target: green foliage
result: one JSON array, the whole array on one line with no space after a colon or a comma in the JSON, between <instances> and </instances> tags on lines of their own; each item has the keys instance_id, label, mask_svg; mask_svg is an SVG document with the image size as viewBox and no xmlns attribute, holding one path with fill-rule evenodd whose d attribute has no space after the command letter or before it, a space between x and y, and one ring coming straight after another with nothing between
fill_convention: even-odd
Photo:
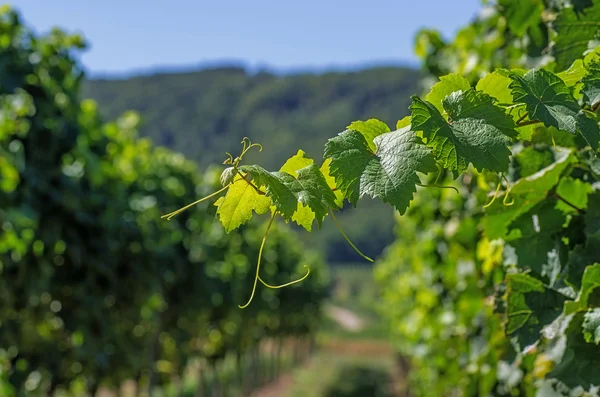
<instances>
[{"instance_id":1,"label":"green foliage","mask_svg":"<svg viewBox=\"0 0 600 397\"><path fill-rule=\"evenodd\" d=\"M247 282L265 228L259 223L248 224L229 234L214 224L216 208L205 202L170 223L160 219L163 210L182 206L219 185L218 174L212 169L201 175L195 165L181 155L137 138L138 116L131 112L110 123L103 122L93 101L80 99L81 69L74 56L83 39L55 30L44 36L36 36L23 25L15 12L4 7L0 13L0 42L2 57L0 68L0 320L0 395L94 395L99 387L116 388L125 380L136 379L142 392L182 375L193 360L219 361L232 352L244 356L264 338L311 334L320 321L320 304L325 295L326 279L319 256L301 249L289 230L275 225L264 251L263 275L271 282L280 282L300 273L306 265L312 268L310 281L285 290L268 290L261 294L247 312L240 312L236 306L247 298L251 285ZM247 208L228 211L230 229L244 222ZM231 184L237 175L228 174L224 180ZM258 203L253 209L268 209Z\"/></svg>"},{"instance_id":2,"label":"green foliage","mask_svg":"<svg viewBox=\"0 0 600 397\"><path fill-rule=\"evenodd\" d=\"M411 107L412 115L412 131L422 131L428 146L432 148L434 156L441 166L458 174L463 173L471 162L479 170L487 169L493 171L501 172L507 170L510 152L508 148L510 141L509 137L515 136L513 121L502 109L494 106L492 98L485 94L471 89L465 91L456 91L445 97L442 104L449 120L446 120L433 105L414 96Z\"/></svg>"},{"instance_id":3,"label":"green foliage","mask_svg":"<svg viewBox=\"0 0 600 397\"><path fill-rule=\"evenodd\" d=\"M569 7L565 7L561 9L552 25L557 34L554 45L553 52L556 59L556 66L559 71L568 68L576 59L580 58L584 51L589 50L589 42L597 39L600 32L600 3L593 1L579 1Z\"/></svg>"},{"instance_id":4,"label":"green foliage","mask_svg":"<svg viewBox=\"0 0 600 397\"><path fill-rule=\"evenodd\" d=\"M248 163L257 162L266 169L277 170L300 146L310 158L319 159L327 139L327 131L334 131L354 120L382 119L391 126L399 116L408 114L409 96L417 90L421 73L411 68L381 67L352 72L341 72L317 74L307 73L288 75L274 74L266 71L255 73L236 67L224 67L177 73L167 73L123 79L91 79L83 81L83 95L97 100L100 113L107 118L114 118L130 109L139 113L141 119L139 129L141 136L150 138L157 144L182 153L189 159L195 161L202 171L211 164L222 162L222 153L236 151L243 137L248 136L264 145L264 152L249 152L246 156ZM358 244L372 255L379 255L393 239L393 209L377 201L362 205L369 208L372 217L353 211L344 211L338 214L339 221ZM326 222L318 234L306 234L301 237L306 244L315 247L325 254L328 260L338 262L357 260L357 256L339 233L335 225ZM309 218L300 221L303 229L309 225Z\"/></svg>"},{"instance_id":5,"label":"green foliage","mask_svg":"<svg viewBox=\"0 0 600 397\"><path fill-rule=\"evenodd\" d=\"M409 126L395 131L383 133L374 139L374 144L377 148L377 152L371 152L363 136L355 130L347 130L329 141L325 148L325 156L331 159L331 174L339 184L339 188L347 196L349 201L356 206L357 201L362 195L367 194L374 198L379 196L383 202L389 203L402 213L408 206L416 189L415 185L420 181L416 172L430 172L436 170L435 164L429 150L420 144L420 139L412 134Z\"/></svg>"}]
</instances>

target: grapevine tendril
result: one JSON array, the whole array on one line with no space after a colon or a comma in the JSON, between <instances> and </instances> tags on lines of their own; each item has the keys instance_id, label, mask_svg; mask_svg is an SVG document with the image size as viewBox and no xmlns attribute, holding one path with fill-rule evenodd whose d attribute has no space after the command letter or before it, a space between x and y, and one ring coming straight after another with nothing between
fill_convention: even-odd
<instances>
[{"instance_id":1,"label":"grapevine tendril","mask_svg":"<svg viewBox=\"0 0 600 397\"><path fill-rule=\"evenodd\" d=\"M268 234L273 222L275 217L275 213L273 213L271 217L264 235L262 241L259 251L256 270L256 274L252 290L251 295L249 299L246 304L242 305L238 305L239 308L243 309L249 306L254 297L256 289L257 283L259 279L260 263L261 265L262 254L267 237Z\"/></svg>"},{"instance_id":2,"label":"grapevine tendril","mask_svg":"<svg viewBox=\"0 0 600 397\"><path fill-rule=\"evenodd\" d=\"M502 175L502 179L506 182L507 187L504 199L503 200L503 205L506 206L511 206L514 204L514 200L512 197L510 203L507 202L507 200L509 196L511 191L511 187L509 182L505 175Z\"/></svg>"},{"instance_id":3,"label":"grapevine tendril","mask_svg":"<svg viewBox=\"0 0 600 397\"><path fill-rule=\"evenodd\" d=\"M425 188L432 187L444 189L451 189L455 191L456 191L457 194L460 194L459 190L456 187L447 185L443 185L433 184L428 185L420 184L420 183L416 185Z\"/></svg>"},{"instance_id":4,"label":"grapevine tendril","mask_svg":"<svg viewBox=\"0 0 600 397\"><path fill-rule=\"evenodd\" d=\"M258 280L265 286L268 288L275 289L283 288L284 287L298 283L302 281L307 278L310 273L310 268L306 265L303 266L308 269L307 270L306 274L302 277L293 281L280 285L274 286L267 283L259 276L258 275Z\"/></svg>"},{"instance_id":5,"label":"grapevine tendril","mask_svg":"<svg viewBox=\"0 0 600 397\"><path fill-rule=\"evenodd\" d=\"M483 208L487 208L491 206L495 201L499 192L501 187L502 181L499 181L499 182L495 191L493 197L490 202L484 205Z\"/></svg>"},{"instance_id":6,"label":"grapevine tendril","mask_svg":"<svg viewBox=\"0 0 600 397\"><path fill-rule=\"evenodd\" d=\"M231 183L217 191L196 201L181 208L168 214L163 215L162 214L161 219L165 219L169 220L180 213L200 203L217 195L221 193L230 187Z\"/></svg>"},{"instance_id":7,"label":"grapevine tendril","mask_svg":"<svg viewBox=\"0 0 600 397\"><path fill-rule=\"evenodd\" d=\"M559 148L556 144L554 136L554 134L552 131L551 140L552 138L552 142L554 149L558 152L562 152L563 150Z\"/></svg>"},{"instance_id":8,"label":"grapevine tendril","mask_svg":"<svg viewBox=\"0 0 600 397\"><path fill-rule=\"evenodd\" d=\"M343 237L355 251L358 254L365 259L371 262L374 262L374 260L362 253L351 241L346 235L334 214L333 209L329 208L331 216Z\"/></svg>"}]
</instances>

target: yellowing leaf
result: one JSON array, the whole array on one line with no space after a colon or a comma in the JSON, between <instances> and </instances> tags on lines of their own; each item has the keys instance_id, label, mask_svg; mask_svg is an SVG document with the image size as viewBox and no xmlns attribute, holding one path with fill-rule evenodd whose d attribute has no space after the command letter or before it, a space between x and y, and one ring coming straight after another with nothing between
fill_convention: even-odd
<instances>
[{"instance_id":1,"label":"yellowing leaf","mask_svg":"<svg viewBox=\"0 0 600 397\"><path fill-rule=\"evenodd\" d=\"M299 176L297 171L309 165L313 164L314 161L310 158L306 157L304 150L298 150L297 154L288 159L280 169L280 172L285 172L292 175L296 178Z\"/></svg>"},{"instance_id":2,"label":"yellowing leaf","mask_svg":"<svg viewBox=\"0 0 600 397\"><path fill-rule=\"evenodd\" d=\"M330 168L331 158L327 158L324 162L320 169L320 170L324 177L329 187L333 190L335 197L335 202L340 208L343 206L344 196L342 191L337 188L334 177L330 175Z\"/></svg>"},{"instance_id":3,"label":"yellowing leaf","mask_svg":"<svg viewBox=\"0 0 600 397\"><path fill-rule=\"evenodd\" d=\"M292 220L296 222L300 226L301 226L310 232L312 229L312 224L315 217L315 213L307 206L300 202L298 202L298 206L296 211L292 217Z\"/></svg>"},{"instance_id":4,"label":"yellowing leaf","mask_svg":"<svg viewBox=\"0 0 600 397\"><path fill-rule=\"evenodd\" d=\"M218 206L217 214L227 233L237 228L248 221L252 218L252 211L261 214L266 213L271 205L271 201L267 196L259 194L254 187L245 181L242 177L238 175L228 190L226 195L215 202L215 206Z\"/></svg>"}]
</instances>

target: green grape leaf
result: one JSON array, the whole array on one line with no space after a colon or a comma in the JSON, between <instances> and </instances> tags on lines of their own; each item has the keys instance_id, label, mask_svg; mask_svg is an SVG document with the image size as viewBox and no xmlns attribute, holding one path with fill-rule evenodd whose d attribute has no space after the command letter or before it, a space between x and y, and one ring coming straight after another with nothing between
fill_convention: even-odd
<instances>
[{"instance_id":1,"label":"green grape leaf","mask_svg":"<svg viewBox=\"0 0 600 397\"><path fill-rule=\"evenodd\" d=\"M597 124L583 113L566 84L555 75L543 69L539 70L532 69L522 76L512 73L510 76L513 81L510 86L514 102L525 104L531 120L538 120L548 127L554 127L559 130L566 131L574 135L580 133L592 148L597 149L600 141L600 131Z\"/></svg>"},{"instance_id":2,"label":"green grape leaf","mask_svg":"<svg viewBox=\"0 0 600 397\"><path fill-rule=\"evenodd\" d=\"M580 308L586 308L592 305L597 306L600 302L600 264L596 263L585 269L582 280L580 293L577 300Z\"/></svg>"},{"instance_id":3,"label":"green grape leaf","mask_svg":"<svg viewBox=\"0 0 600 397\"><path fill-rule=\"evenodd\" d=\"M508 206L503 205L502 200L496 200L491 206L486 209L486 214L484 220L484 228L486 236L491 240L507 236L507 229L511 222L534 207L537 204L546 198L550 190L557 185L565 169L576 160L571 149L563 148L561 153L557 153L557 158L555 162L532 175L519 179L512 187L510 195L515 204Z\"/></svg>"},{"instance_id":4,"label":"green grape leaf","mask_svg":"<svg viewBox=\"0 0 600 397\"><path fill-rule=\"evenodd\" d=\"M508 147L511 141L509 137L515 136L515 125L510 116L506 115L501 108L494 106L492 97L473 89L463 92L455 92L443 99L443 106L448 116L448 122L432 104L416 96L412 96L413 102L410 108L412 112L412 130L417 131L422 131L428 146L432 148L434 156L444 167L459 174L466 170L470 162L479 170L486 169L492 171L502 172L508 170L510 151Z\"/></svg>"},{"instance_id":5,"label":"green grape leaf","mask_svg":"<svg viewBox=\"0 0 600 397\"><path fill-rule=\"evenodd\" d=\"M584 63L582 59L576 59L573 63L568 69L556 74L568 87L572 87L576 86L587 73Z\"/></svg>"},{"instance_id":6,"label":"green grape leaf","mask_svg":"<svg viewBox=\"0 0 600 397\"><path fill-rule=\"evenodd\" d=\"M512 103L513 99L509 86L512 81L506 74L499 71L495 71L488 74L483 78L479 80L475 88L496 99L500 103L508 104Z\"/></svg>"},{"instance_id":7,"label":"green grape leaf","mask_svg":"<svg viewBox=\"0 0 600 397\"><path fill-rule=\"evenodd\" d=\"M600 262L600 250L597 248L600 247L600 193L596 192L588 195L588 200L587 211L584 216L584 220L585 224L584 231L586 238L585 243L576 246L569 252L567 280L573 285L577 287L581 287L582 280L584 273L593 263Z\"/></svg>"},{"instance_id":8,"label":"green grape leaf","mask_svg":"<svg viewBox=\"0 0 600 397\"><path fill-rule=\"evenodd\" d=\"M403 119L399 120L398 121L396 125L396 129L400 129L411 125L411 117L409 116L405 116Z\"/></svg>"},{"instance_id":9,"label":"green grape leaf","mask_svg":"<svg viewBox=\"0 0 600 397\"><path fill-rule=\"evenodd\" d=\"M542 13L545 7L541 0L530 0L526 1L518 0L499 0L498 5L502 8L502 12L506 19L509 28L516 36L521 37L525 34L530 27L536 26L540 23Z\"/></svg>"},{"instance_id":10,"label":"green grape leaf","mask_svg":"<svg viewBox=\"0 0 600 397\"><path fill-rule=\"evenodd\" d=\"M570 388L583 388L583 390L589 390L591 386L600 384L600 371L597 370L600 366L600 345L586 342L585 333L585 313L577 313L568 316L564 316L556 322L562 325L554 332L549 332L548 335L553 338L550 341L555 351L553 355L556 356L556 366L547 374L546 378L555 378Z\"/></svg>"},{"instance_id":11,"label":"green grape leaf","mask_svg":"<svg viewBox=\"0 0 600 397\"><path fill-rule=\"evenodd\" d=\"M390 129L387 124L377 119L370 119L366 121L356 121L352 122L348 127L347 125L347 130L353 130L361 133L365 138L372 152L376 152L376 148L374 142L373 142L376 137L384 133L390 132Z\"/></svg>"},{"instance_id":12,"label":"green grape leaf","mask_svg":"<svg viewBox=\"0 0 600 397\"><path fill-rule=\"evenodd\" d=\"M485 93L496 99L499 103L506 104L511 104L513 101L511 90L509 87L512 81L508 76L511 72L505 69L504 69L500 69L487 75L478 82L476 89ZM518 138L525 141L530 141L537 126L533 124L519 127L517 128ZM521 106L516 105L512 105L509 112L516 124L519 119L522 111Z\"/></svg>"},{"instance_id":13,"label":"green grape leaf","mask_svg":"<svg viewBox=\"0 0 600 397\"><path fill-rule=\"evenodd\" d=\"M264 195L260 194L245 180L240 175L236 175L232 184L228 189L226 195L218 199L214 205L218 207L217 212L218 217L226 231L228 233L237 228L251 219L253 211L259 214L266 213L271 205L271 200Z\"/></svg>"},{"instance_id":14,"label":"green grape leaf","mask_svg":"<svg viewBox=\"0 0 600 397\"><path fill-rule=\"evenodd\" d=\"M282 173L270 172L257 165L245 165L238 168L243 172L247 173L258 188L264 186L266 189L266 195L272 199L273 204L278 212L283 216L285 220L289 220L297 210L297 198L285 183L281 179L281 175L288 175L292 178L294 177L286 173Z\"/></svg>"},{"instance_id":15,"label":"green grape leaf","mask_svg":"<svg viewBox=\"0 0 600 397\"><path fill-rule=\"evenodd\" d=\"M559 292L548 288L539 280L525 274L520 273L507 275L507 292L506 315L507 321L505 327L506 333L517 338L520 348L523 349L537 341L544 326L548 325L561 315L566 297Z\"/></svg>"},{"instance_id":16,"label":"green grape leaf","mask_svg":"<svg viewBox=\"0 0 600 397\"><path fill-rule=\"evenodd\" d=\"M303 150L298 150L297 154L288 159L278 171L287 173L297 178L298 176L298 170L303 168L314 163L313 159L307 157Z\"/></svg>"},{"instance_id":17,"label":"green grape leaf","mask_svg":"<svg viewBox=\"0 0 600 397\"><path fill-rule=\"evenodd\" d=\"M587 209L588 203L588 196L593 190L591 184L581 180L569 177L562 177L556 189L556 194L562 199L557 202L557 208L567 214L576 214L581 211L576 210L583 210Z\"/></svg>"},{"instance_id":18,"label":"green grape leaf","mask_svg":"<svg viewBox=\"0 0 600 397\"><path fill-rule=\"evenodd\" d=\"M299 203L307 207L313 212L320 228L329 207L337 208L335 196L317 165L313 163L300 169L294 171L298 177L286 172L269 172L258 166L254 165L240 167L241 171L248 173L259 187L266 186L266 196L270 196L276 208L286 220L293 219L299 224L306 228L309 220L305 209L300 208L300 213L296 215L299 209ZM297 164L303 161L301 153L297 158L289 160L287 164Z\"/></svg>"},{"instance_id":19,"label":"green grape leaf","mask_svg":"<svg viewBox=\"0 0 600 397\"><path fill-rule=\"evenodd\" d=\"M556 198L542 201L530 210L522 215L510 224L510 231L505 240L514 250L513 264L523 269L529 269L533 271L535 276L547 280L548 285L553 286L558 279L562 269L562 265L558 254L560 250L559 246L563 228L566 218L565 214L556 209ZM507 257L505 264L510 262Z\"/></svg>"},{"instance_id":20,"label":"green grape leaf","mask_svg":"<svg viewBox=\"0 0 600 397\"><path fill-rule=\"evenodd\" d=\"M343 206L344 197L344 193L339 189L336 184L335 179L330 173L330 168L331 158L327 158L324 162L320 169L328 185L334 193L336 199L335 200L336 205L340 208Z\"/></svg>"},{"instance_id":21,"label":"green grape leaf","mask_svg":"<svg viewBox=\"0 0 600 397\"><path fill-rule=\"evenodd\" d=\"M371 152L363 135L351 130L345 131L328 141L325 148L325 158L331 158L330 169L338 187L342 190L350 202L355 206L360 197L367 194L374 198L379 197L385 202L393 205L401 214L405 212L416 191L416 184L421 182L416 172L432 172L437 169L430 151L414 133L409 126L401 129L378 136L374 141L377 148L375 156Z\"/></svg>"},{"instance_id":22,"label":"green grape leaf","mask_svg":"<svg viewBox=\"0 0 600 397\"><path fill-rule=\"evenodd\" d=\"M426 101L434 105L442 115L445 115L445 110L441 102L449 95L457 91L468 91L471 87L469 81L463 76L456 74L449 74L444 76L440 77L440 81L435 84L425 98Z\"/></svg>"},{"instance_id":23,"label":"green grape leaf","mask_svg":"<svg viewBox=\"0 0 600 397\"><path fill-rule=\"evenodd\" d=\"M314 220L316 216L309 206L305 205L300 202L298 202L296 211L293 215L291 219L299 225L306 229L310 233L312 230L312 225Z\"/></svg>"},{"instance_id":24,"label":"green grape leaf","mask_svg":"<svg viewBox=\"0 0 600 397\"><path fill-rule=\"evenodd\" d=\"M582 9L577 9L573 7L564 7L552 24L557 34L553 48L553 54L556 60L557 70L561 71L569 67L575 59L582 57L583 53L588 49L589 42L597 37L600 31L600 2L596 1L589 7Z\"/></svg>"},{"instance_id":25,"label":"green grape leaf","mask_svg":"<svg viewBox=\"0 0 600 397\"><path fill-rule=\"evenodd\" d=\"M306 156L305 152L301 150L298 150L297 154L288 159L280 169L279 171L287 173L297 178L299 170L314 163L312 159ZM309 207L298 201L296 211L290 219L295 222L300 226L304 227L308 232L312 231L312 225L316 215Z\"/></svg>"},{"instance_id":26,"label":"green grape leaf","mask_svg":"<svg viewBox=\"0 0 600 397\"><path fill-rule=\"evenodd\" d=\"M554 156L551 150L545 148L541 148L533 146L529 146L524 148L519 152L513 156L518 164L519 174L522 177L526 177L535 173L541 169L548 166L554 162Z\"/></svg>"},{"instance_id":27,"label":"green grape leaf","mask_svg":"<svg viewBox=\"0 0 600 397\"><path fill-rule=\"evenodd\" d=\"M588 68L589 72L582 80L583 86L581 91L584 99L587 104L591 106L595 106L596 104L600 103L600 62L592 62Z\"/></svg>"},{"instance_id":28,"label":"green grape leaf","mask_svg":"<svg viewBox=\"0 0 600 397\"><path fill-rule=\"evenodd\" d=\"M584 315L584 320L582 325L584 338L588 343L600 344L600 308L596 308L586 312Z\"/></svg>"}]
</instances>

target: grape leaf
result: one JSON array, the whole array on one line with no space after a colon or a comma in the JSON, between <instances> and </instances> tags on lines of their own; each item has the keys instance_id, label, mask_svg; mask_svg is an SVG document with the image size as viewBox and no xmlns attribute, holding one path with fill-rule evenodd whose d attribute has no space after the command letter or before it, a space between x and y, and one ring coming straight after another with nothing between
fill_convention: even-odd
<instances>
[{"instance_id":1,"label":"grape leaf","mask_svg":"<svg viewBox=\"0 0 600 397\"><path fill-rule=\"evenodd\" d=\"M586 240L584 244L577 245L574 249L570 251L568 261L569 266L568 271L568 281L576 287L580 287L584 276L584 272L588 270L590 265L596 262L600 262L600 251L598 248L600 245L600 193L597 192L592 194L588 195L588 209L584 216L585 225L584 230Z\"/></svg>"},{"instance_id":2,"label":"grape leaf","mask_svg":"<svg viewBox=\"0 0 600 397\"><path fill-rule=\"evenodd\" d=\"M596 308L586 312L584 315L584 320L582 326L583 330L584 338L588 343L600 344L600 308Z\"/></svg>"},{"instance_id":3,"label":"grape leaf","mask_svg":"<svg viewBox=\"0 0 600 397\"><path fill-rule=\"evenodd\" d=\"M415 185L421 182L416 172L432 172L436 170L436 166L430 151L414 133L409 126L401 129L378 136L374 141L377 148L376 154L372 154L363 135L351 130L345 131L328 141L325 148L325 158L331 158L330 168L331 174L335 179L337 185L354 206L362 195L367 194L374 198L379 197L385 202L393 205L403 215L417 189Z\"/></svg>"},{"instance_id":4,"label":"grape leaf","mask_svg":"<svg viewBox=\"0 0 600 397\"><path fill-rule=\"evenodd\" d=\"M545 287L541 281L526 274L519 273L507 275L507 300L506 311L507 321L505 327L506 333L517 338L520 348L523 349L539 340L540 332L544 326L548 325L561 315L566 297L557 291Z\"/></svg>"},{"instance_id":5,"label":"grape leaf","mask_svg":"<svg viewBox=\"0 0 600 397\"><path fill-rule=\"evenodd\" d=\"M596 263L586 268L582 278L582 285L580 293L577 300L580 308L586 308L593 304L595 306L600 303L598 298L600 297L598 288L600 288L600 264Z\"/></svg>"},{"instance_id":6,"label":"grape leaf","mask_svg":"<svg viewBox=\"0 0 600 397\"><path fill-rule=\"evenodd\" d=\"M566 201L560 200L558 201L557 208L567 214L570 213L576 213L581 212L572 207L578 208L579 210L583 210L587 209L588 203L588 196L592 191L592 187L590 184L579 179L575 179L570 177L562 177L556 189L556 194ZM566 204L568 201L570 205Z\"/></svg>"},{"instance_id":7,"label":"grape leaf","mask_svg":"<svg viewBox=\"0 0 600 397\"><path fill-rule=\"evenodd\" d=\"M513 81L510 86L514 102L525 104L531 120L540 120L546 127L554 127L559 130L566 131L574 135L580 133L592 148L597 151L600 140L600 131L597 124L583 113L566 84L555 75L543 69L538 70L532 69L522 76L513 73L509 76Z\"/></svg>"},{"instance_id":8,"label":"grape leaf","mask_svg":"<svg viewBox=\"0 0 600 397\"><path fill-rule=\"evenodd\" d=\"M306 156L305 152L301 150L298 150L297 154L288 159L280 169L279 172L285 172L297 178L298 176L298 170L314 163L313 160ZM303 227L308 231L312 231L312 224L315 218L315 213L307 206L298 201L296 211L290 219Z\"/></svg>"},{"instance_id":9,"label":"grape leaf","mask_svg":"<svg viewBox=\"0 0 600 397\"><path fill-rule=\"evenodd\" d=\"M582 80L583 86L581 91L584 99L587 104L591 106L594 106L600 102L600 62L592 62L588 68L589 72Z\"/></svg>"},{"instance_id":10,"label":"grape leaf","mask_svg":"<svg viewBox=\"0 0 600 397\"><path fill-rule=\"evenodd\" d=\"M541 0L530 0L526 1L518 0L499 0L498 5L502 8L502 12L505 17L510 29L516 36L521 37L525 34L530 27L539 25L541 19L541 15L544 9L544 5Z\"/></svg>"},{"instance_id":11,"label":"grape leaf","mask_svg":"<svg viewBox=\"0 0 600 397\"><path fill-rule=\"evenodd\" d=\"M571 315L565 316L561 323L566 323L567 326L562 326L559 332L549 334L553 336L552 345L556 348L557 364L548 374L546 378L556 378L570 388L577 388L581 387L585 390L589 390L591 386L600 384L600 371L597 370L600 366L600 347L595 344L589 343L585 340L584 331L585 313L576 313Z\"/></svg>"},{"instance_id":12,"label":"grape leaf","mask_svg":"<svg viewBox=\"0 0 600 397\"><path fill-rule=\"evenodd\" d=\"M297 198L289 188L281 179L281 175L288 175L293 178L290 174L284 173L270 172L257 165L246 165L239 168L243 172L247 173L256 186L261 187L266 187L266 195L270 197L277 211L283 216L285 220L290 220L297 208Z\"/></svg>"},{"instance_id":13,"label":"grape leaf","mask_svg":"<svg viewBox=\"0 0 600 397\"><path fill-rule=\"evenodd\" d=\"M508 170L510 151L507 146L511 143L509 137L515 136L515 125L510 116L506 115L502 109L494 106L492 98L486 94L470 89L453 93L445 98L442 103L448 115L447 122L437 109L430 103L416 96L412 96L413 102L410 108L412 112L412 129L416 131L423 131L423 135L427 140L427 146L431 147L436 158L447 169L461 173L472 163L479 170L486 169L499 172Z\"/></svg>"},{"instance_id":14,"label":"grape leaf","mask_svg":"<svg viewBox=\"0 0 600 397\"><path fill-rule=\"evenodd\" d=\"M507 233L507 227L517 218L528 211L541 201L545 199L548 193L553 187L557 185L562 174L568 166L576 160L571 149L564 148L562 152L557 153L557 158L555 162L532 175L520 179L512 186L511 195L514 204L510 206L503 205L502 200L496 200L491 206L486 209L486 214L484 220L484 228L486 236L491 240L504 237Z\"/></svg>"},{"instance_id":15,"label":"grape leaf","mask_svg":"<svg viewBox=\"0 0 600 397\"><path fill-rule=\"evenodd\" d=\"M222 185L222 186L226 186L230 183L232 183L236 174L234 167L227 167L222 173L220 177L220 181Z\"/></svg>"},{"instance_id":16,"label":"grape leaf","mask_svg":"<svg viewBox=\"0 0 600 397\"><path fill-rule=\"evenodd\" d=\"M583 9L576 9L573 7L564 7L552 24L557 34L553 48L553 54L556 60L557 67L557 71L562 71L571 65L575 59L580 58L588 48L588 43L596 37L597 37L600 31L600 2L595 1L591 6Z\"/></svg>"},{"instance_id":17,"label":"grape leaf","mask_svg":"<svg viewBox=\"0 0 600 397\"><path fill-rule=\"evenodd\" d=\"M576 59L573 63L568 69L556 74L568 87L573 87L580 82L583 77L588 73L585 67L582 59Z\"/></svg>"},{"instance_id":18,"label":"grape leaf","mask_svg":"<svg viewBox=\"0 0 600 397\"><path fill-rule=\"evenodd\" d=\"M303 150L298 150L297 154L288 159L282 166L279 171L287 173L297 178L298 176L298 170L299 170L309 165L314 163L313 159L307 157Z\"/></svg>"},{"instance_id":19,"label":"grape leaf","mask_svg":"<svg viewBox=\"0 0 600 397\"><path fill-rule=\"evenodd\" d=\"M221 222L227 233L237 228L251 219L253 211L259 214L266 213L271 205L271 200L267 197L258 193L252 186L239 175L236 175L234 181L227 191L225 196L216 201L214 205L218 207L217 214Z\"/></svg>"},{"instance_id":20,"label":"grape leaf","mask_svg":"<svg viewBox=\"0 0 600 397\"><path fill-rule=\"evenodd\" d=\"M443 116L445 112L442 102L447 96L456 91L468 91L471 87L469 81L463 76L456 74L448 74L440 77L440 81L435 84L425 98L425 99L436 107Z\"/></svg>"},{"instance_id":21,"label":"grape leaf","mask_svg":"<svg viewBox=\"0 0 600 397\"><path fill-rule=\"evenodd\" d=\"M476 86L477 91L481 91L494 98L500 103L504 103L507 104L512 103L513 99L509 86L512 80L503 73L495 71L488 74L483 78L479 80Z\"/></svg>"},{"instance_id":22,"label":"grape leaf","mask_svg":"<svg viewBox=\"0 0 600 397\"><path fill-rule=\"evenodd\" d=\"M266 186L266 196L270 196L276 208L286 220L292 219L298 210L298 202L309 208L315 215L319 228L330 206L336 208L335 197L318 167L314 163L294 171L298 177L286 172L268 172L258 165L241 166L240 170L248 173L259 187ZM301 209L295 220L305 228L308 221L305 210ZM290 165L304 160L297 158L289 161Z\"/></svg>"},{"instance_id":23,"label":"grape leaf","mask_svg":"<svg viewBox=\"0 0 600 397\"><path fill-rule=\"evenodd\" d=\"M343 206L344 194L340 189L338 189L336 184L335 179L330 173L330 168L331 158L327 158L324 162L320 169L328 185L332 190L334 192L336 205L340 208Z\"/></svg>"},{"instance_id":24,"label":"grape leaf","mask_svg":"<svg viewBox=\"0 0 600 397\"><path fill-rule=\"evenodd\" d=\"M376 148L373 140L378 136L386 132L390 132L390 128L383 122L377 119L370 119L366 121L356 121L352 122L348 127L347 125L347 130L353 130L361 133L365 138L371 150L375 152Z\"/></svg>"},{"instance_id":25,"label":"grape leaf","mask_svg":"<svg viewBox=\"0 0 600 397\"><path fill-rule=\"evenodd\" d=\"M496 99L499 103L510 104L514 101L509 86L512 81L508 76L511 73L505 69L500 69L487 75L477 83L476 89L485 93ZM523 126L517 128L518 138L522 140L529 141L531 140L537 126L535 124ZM513 105L513 109L510 113L515 123L519 120L521 111Z\"/></svg>"},{"instance_id":26,"label":"grape leaf","mask_svg":"<svg viewBox=\"0 0 600 397\"><path fill-rule=\"evenodd\" d=\"M400 129L411 125L411 118L410 116L406 116L400 120L398 120L396 125L396 129Z\"/></svg>"},{"instance_id":27,"label":"grape leaf","mask_svg":"<svg viewBox=\"0 0 600 397\"><path fill-rule=\"evenodd\" d=\"M510 231L505 239L506 243L514 248L515 253L512 264L516 265L523 269L531 269L536 277L542 277L550 286L554 286L562 269L561 262L558 254L559 250L560 239L565 221L565 215L555 208L557 200L551 199L542 201L530 210L519 217L510 224Z\"/></svg>"}]
</instances>

